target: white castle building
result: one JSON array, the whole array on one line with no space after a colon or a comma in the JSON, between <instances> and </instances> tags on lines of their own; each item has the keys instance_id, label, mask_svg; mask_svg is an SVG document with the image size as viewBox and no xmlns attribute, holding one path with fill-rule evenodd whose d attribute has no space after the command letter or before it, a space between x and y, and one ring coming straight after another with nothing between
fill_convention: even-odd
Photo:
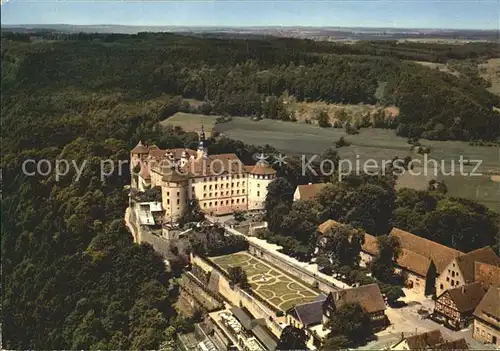
<instances>
[{"instance_id":1,"label":"white castle building","mask_svg":"<svg viewBox=\"0 0 500 351\"><path fill-rule=\"evenodd\" d=\"M220 215L229 214L239 210L258 210L263 209L269 183L275 179L276 171L266 164L259 162L255 165L247 166L233 153L228 154L208 155L204 134L202 130L197 150L179 148L162 150L155 145L147 146L140 142L131 150L132 181L131 188L137 191L143 191L155 187L161 187L161 203L164 223L175 223L192 200L197 199L201 210L210 215Z\"/></svg>"}]
</instances>

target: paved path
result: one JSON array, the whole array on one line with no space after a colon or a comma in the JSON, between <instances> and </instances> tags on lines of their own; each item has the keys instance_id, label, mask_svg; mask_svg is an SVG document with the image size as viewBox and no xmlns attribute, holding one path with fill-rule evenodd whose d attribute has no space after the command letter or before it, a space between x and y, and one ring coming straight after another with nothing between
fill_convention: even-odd
<instances>
[{"instance_id":1,"label":"paved path","mask_svg":"<svg viewBox=\"0 0 500 351\"><path fill-rule=\"evenodd\" d=\"M393 308L387 308L386 313L392 323L388 328L381 332L377 333L378 339L358 349L363 350L379 350L384 349L388 346L395 343L401 339L401 333L407 336L421 333L437 329L440 329L445 339L450 340L456 340L461 338L465 338L471 349L480 350L496 350L492 345L485 345L472 338L472 326L460 331L453 331L430 319L424 319L416 312L422 307L428 310L433 303L431 299L427 299L402 308L395 309Z\"/></svg>"}]
</instances>

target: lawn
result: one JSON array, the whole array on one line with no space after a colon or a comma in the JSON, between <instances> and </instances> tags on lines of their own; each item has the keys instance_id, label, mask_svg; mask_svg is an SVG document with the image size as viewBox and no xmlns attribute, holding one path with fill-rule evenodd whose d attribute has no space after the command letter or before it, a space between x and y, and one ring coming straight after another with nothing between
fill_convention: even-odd
<instances>
[{"instance_id":1,"label":"lawn","mask_svg":"<svg viewBox=\"0 0 500 351\"><path fill-rule=\"evenodd\" d=\"M314 300L318 294L316 292L277 269L272 267L263 261L245 252L240 252L232 255L213 257L210 259L220 267L227 272L229 267L240 266L246 273L253 291L282 311L285 311L297 304Z\"/></svg>"},{"instance_id":2,"label":"lawn","mask_svg":"<svg viewBox=\"0 0 500 351\"><path fill-rule=\"evenodd\" d=\"M345 159L350 159L353 163L358 159L362 162L368 159L374 159L380 164L382 160L390 160L395 156L402 158L409 155L415 158L422 157L410 151L406 138L396 136L394 130L366 128L360 130L359 135L347 135L343 129L327 128L322 128L312 125L271 120L252 121L248 118L233 118L232 121L216 125L215 129L233 139L240 140L248 144L261 145L269 144L286 155L319 155L327 149L332 147L332 143L343 136L352 145L338 149L340 156ZM432 148L429 156L439 162L443 161L447 172L452 160L457 161L462 154L464 159L481 160L482 164L478 171L489 172L482 176L465 176L458 174L451 176L439 175L437 180L444 180L448 187L448 195L465 198L477 201L500 213L500 203L496 198L500 187L500 183L492 180L491 175L500 174L498 147L472 146L467 142L455 141L434 141L422 139L421 143ZM418 189L426 189L429 180L434 178L432 171L426 175L406 177L401 180L401 185Z\"/></svg>"},{"instance_id":3,"label":"lawn","mask_svg":"<svg viewBox=\"0 0 500 351\"><path fill-rule=\"evenodd\" d=\"M182 128L183 130L191 132L199 132L203 124L206 137L210 137L216 123L217 116L210 116L198 114L194 114L178 112L172 116L165 120L160 123L163 125L169 125L178 126Z\"/></svg>"}]
</instances>

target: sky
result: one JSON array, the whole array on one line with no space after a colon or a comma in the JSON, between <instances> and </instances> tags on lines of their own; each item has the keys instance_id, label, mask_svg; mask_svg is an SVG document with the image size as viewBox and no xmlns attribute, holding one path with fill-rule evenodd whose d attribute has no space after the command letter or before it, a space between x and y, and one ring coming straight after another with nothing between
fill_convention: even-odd
<instances>
[{"instance_id":1,"label":"sky","mask_svg":"<svg viewBox=\"0 0 500 351\"><path fill-rule=\"evenodd\" d=\"M169 25L184 26L229 26L233 27L252 26L304 26L422 28L500 29L500 0L391 0L351 0L347 1L335 0L283 0L279 1L265 0L243 0L181 1L163 0L143 1L121 0L97 0L93 1L61 0L2 0L1 12L3 24L67 24L84 25L101 24L153 26Z\"/></svg>"}]
</instances>

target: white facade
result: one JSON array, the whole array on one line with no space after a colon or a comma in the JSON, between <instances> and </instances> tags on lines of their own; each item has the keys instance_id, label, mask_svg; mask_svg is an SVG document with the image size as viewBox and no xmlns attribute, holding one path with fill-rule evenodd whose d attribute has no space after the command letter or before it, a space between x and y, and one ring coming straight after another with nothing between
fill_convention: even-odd
<instances>
[{"instance_id":1,"label":"white facade","mask_svg":"<svg viewBox=\"0 0 500 351\"><path fill-rule=\"evenodd\" d=\"M197 151L180 149L161 150L155 146L148 147L140 143L131 151L131 164L133 171L131 188L143 191L155 187L161 187L162 206L165 212L164 221L169 222L176 222L192 200L197 200L202 211L211 215L221 215L246 210L259 210L264 208L268 185L275 179L276 173L272 168L262 163L252 166L245 166L235 154L226 154L209 156L201 141ZM174 165L175 170L162 167L167 162L169 166Z\"/></svg>"}]
</instances>

